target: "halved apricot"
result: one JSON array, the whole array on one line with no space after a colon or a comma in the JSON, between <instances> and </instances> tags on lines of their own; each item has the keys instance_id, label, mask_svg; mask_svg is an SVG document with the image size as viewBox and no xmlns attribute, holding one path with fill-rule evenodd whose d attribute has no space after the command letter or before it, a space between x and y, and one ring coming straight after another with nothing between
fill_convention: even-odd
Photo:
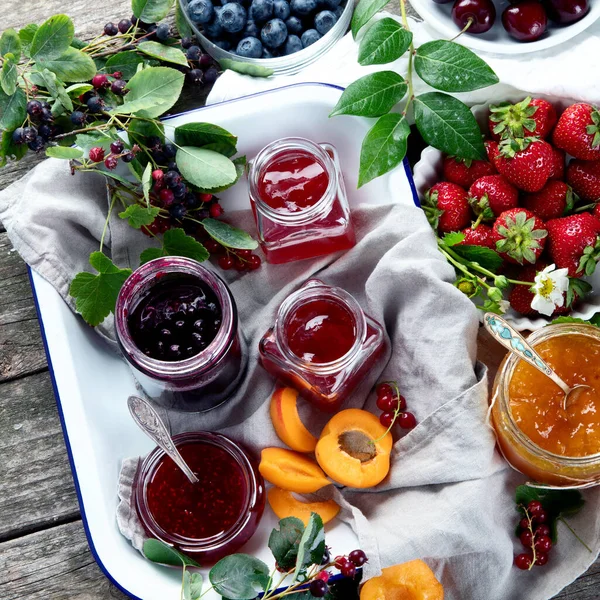
<instances>
[{"instance_id":1,"label":"halved apricot","mask_svg":"<svg viewBox=\"0 0 600 600\"><path fill-rule=\"evenodd\" d=\"M393 437L372 413L358 409L347 409L336 414L327 424L323 430L315 450L317 462L329 477L340 484L355 488L366 488L374 486L381 482L389 472L390 464L390 454L393 443Z\"/></svg>"},{"instance_id":2,"label":"halved apricot","mask_svg":"<svg viewBox=\"0 0 600 600\"><path fill-rule=\"evenodd\" d=\"M382 575L368 580L363 586L360 593L360 600L443 600L444 596L443 587L427 564L421 560L414 560L382 569Z\"/></svg>"},{"instance_id":3,"label":"halved apricot","mask_svg":"<svg viewBox=\"0 0 600 600\"><path fill-rule=\"evenodd\" d=\"M259 466L259 471L266 480L283 489L301 493L312 493L331 483L327 478L317 463L303 455L286 449L276 448L267 448L261 451L261 460Z\"/></svg>"},{"instance_id":4,"label":"halved apricot","mask_svg":"<svg viewBox=\"0 0 600 600\"><path fill-rule=\"evenodd\" d=\"M270 415L275 430L279 438L288 446L292 449L303 453L313 452L316 446L317 440L306 428L302 422L299 415L297 405L298 392L295 389L288 387L277 389L272 396L270 406Z\"/></svg>"},{"instance_id":5,"label":"halved apricot","mask_svg":"<svg viewBox=\"0 0 600 600\"><path fill-rule=\"evenodd\" d=\"M292 492L277 487L273 487L268 490L267 495L268 501L273 511L279 519L287 518L292 516L298 518L307 524L312 512L317 513L321 518L324 524L332 520L338 514L340 507L334 500L311 502L304 502L294 497Z\"/></svg>"}]
</instances>

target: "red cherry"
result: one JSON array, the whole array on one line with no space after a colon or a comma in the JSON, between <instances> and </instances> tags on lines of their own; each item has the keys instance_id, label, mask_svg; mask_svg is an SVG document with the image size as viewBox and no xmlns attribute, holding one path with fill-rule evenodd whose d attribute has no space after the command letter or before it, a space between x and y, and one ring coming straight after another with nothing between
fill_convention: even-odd
<instances>
[{"instance_id":1,"label":"red cherry","mask_svg":"<svg viewBox=\"0 0 600 600\"><path fill-rule=\"evenodd\" d=\"M515 556L514 561L515 566L522 570L528 570L532 564L533 558L531 553L523 553Z\"/></svg>"},{"instance_id":2,"label":"red cherry","mask_svg":"<svg viewBox=\"0 0 600 600\"><path fill-rule=\"evenodd\" d=\"M394 421L394 413L390 412L383 412L380 416L379 418L380 422L386 429L390 427Z\"/></svg>"},{"instance_id":3,"label":"red cherry","mask_svg":"<svg viewBox=\"0 0 600 600\"><path fill-rule=\"evenodd\" d=\"M543 0L543 4L546 9L548 17L553 21L560 24L570 24L580 20L588 13L590 8L588 0Z\"/></svg>"},{"instance_id":4,"label":"red cherry","mask_svg":"<svg viewBox=\"0 0 600 600\"><path fill-rule=\"evenodd\" d=\"M548 554L543 552L536 552L536 556L535 565L538 566L542 566L548 563Z\"/></svg>"},{"instance_id":5,"label":"red cherry","mask_svg":"<svg viewBox=\"0 0 600 600\"><path fill-rule=\"evenodd\" d=\"M545 553L549 552L552 547L552 542L549 536L541 536L535 540L535 549L540 552Z\"/></svg>"},{"instance_id":6,"label":"red cherry","mask_svg":"<svg viewBox=\"0 0 600 600\"><path fill-rule=\"evenodd\" d=\"M406 408L406 401L404 397L400 395L398 400L399 402L399 407L398 405L399 410L405 410Z\"/></svg>"},{"instance_id":7,"label":"red cherry","mask_svg":"<svg viewBox=\"0 0 600 600\"><path fill-rule=\"evenodd\" d=\"M502 15L502 23L506 31L514 38L520 41L529 42L537 40L545 34L547 27L547 16L542 4L535 0L526 0L516 5L510 6L505 9Z\"/></svg>"},{"instance_id":8,"label":"red cherry","mask_svg":"<svg viewBox=\"0 0 600 600\"><path fill-rule=\"evenodd\" d=\"M228 255L223 255L225 256L220 256L217 262L218 262L219 267L224 270L228 270L232 268L234 265L234 260Z\"/></svg>"},{"instance_id":9,"label":"red cherry","mask_svg":"<svg viewBox=\"0 0 600 600\"><path fill-rule=\"evenodd\" d=\"M532 547L532 543L533 537L531 531L528 530L524 530L520 535L519 537L522 544L525 548L530 548Z\"/></svg>"},{"instance_id":10,"label":"red cherry","mask_svg":"<svg viewBox=\"0 0 600 600\"><path fill-rule=\"evenodd\" d=\"M261 267L262 262L259 256L255 255L251 255L248 259L247 265L250 270L256 270Z\"/></svg>"},{"instance_id":11,"label":"red cherry","mask_svg":"<svg viewBox=\"0 0 600 600\"><path fill-rule=\"evenodd\" d=\"M387 396L385 395L394 396L394 390L391 385L390 385L386 383L382 383L376 386L376 393L378 397Z\"/></svg>"},{"instance_id":12,"label":"red cherry","mask_svg":"<svg viewBox=\"0 0 600 600\"><path fill-rule=\"evenodd\" d=\"M452 9L452 18L456 25L461 29L465 28L470 21L471 23L467 30L470 33L482 33L488 31L494 23L496 16L495 6L491 0L456 0Z\"/></svg>"},{"instance_id":13,"label":"red cherry","mask_svg":"<svg viewBox=\"0 0 600 600\"><path fill-rule=\"evenodd\" d=\"M398 422L401 428L406 429L413 429L417 424L416 418L412 413L408 412L399 413Z\"/></svg>"},{"instance_id":14,"label":"red cherry","mask_svg":"<svg viewBox=\"0 0 600 600\"><path fill-rule=\"evenodd\" d=\"M252 253L251 250L243 249L241 250L237 250L236 252L238 256L244 258L248 258L250 257Z\"/></svg>"},{"instance_id":15,"label":"red cherry","mask_svg":"<svg viewBox=\"0 0 600 600\"><path fill-rule=\"evenodd\" d=\"M121 71L116 71L112 73L112 77L116 79L120 79L124 76L123 75Z\"/></svg>"},{"instance_id":16,"label":"red cherry","mask_svg":"<svg viewBox=\"0 0 600 600\"><path fill-rule=\"evenodd\" d=\"M391 412L395 410L398 404L397 398L387 395L382 396L378 396L377 399L376 404L379 409L385 412Z\"/></svg>"}]
</instances>

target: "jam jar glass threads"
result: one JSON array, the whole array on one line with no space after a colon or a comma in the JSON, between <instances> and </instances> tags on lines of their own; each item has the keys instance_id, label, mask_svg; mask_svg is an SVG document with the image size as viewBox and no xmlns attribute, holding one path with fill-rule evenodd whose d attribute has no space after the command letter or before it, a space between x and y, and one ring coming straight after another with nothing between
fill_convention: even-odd
<instances>
[{"instance_id":1,"label":"jam jar glass threads","mask_svg":"<svg viewBox=\"0 0 600 600\"><path fill-rule=\"evenodd\" d=\"M330 412L337 411L343 402L382 356L385 345L384 328L363 312L359 304L351 295L341 288L330 286L317 279L312 279L285 299L279 308L274 326L266 332L259 345L260 362L270 374L298 390L303 397L322 410Z\"/></svg>"},{"instance_id":2,"label":"jam jar glass threads","mask_svg":"<svg viewBox=\"0 0 600 600\"><path fill-rule=\"evenodd\" d=\"M132 503L147 534L175 547L202 564L213 563L239 549L256 531L265 508L265 495L264 482L253 459L234 441L220 434L205 432L193 432L173 436L174 443L184 459L199 479L199 483L191 483L186 476L160 448L153 450L143 461L136 474L133 486Z\"/></svg>"},{"instance_id":3,"label":"jam jar glass threads","mask_svg":"<svg viewBox=\"0 0 600 600\"><path fill-rule=\"evenodd\" d=\"M352 248L356 242L338 154L335 148L328 144L317 144L304 138L286 138L267 144L250 163L248 175L250 200L256 223L260 245L269 263L276 264L320 256Z\"/></svg>"},{"instance_id":4,"label":"jam jar glass threads","mask_svg":"<svg viewBox=\"0 0 600 600\"><path fill-rule=\"evenodd\" d=\"M118 344L140 384L149 397L164 407L177 410L200 412L216 407L234 393L242 379L247 359L244 342L238 330L238 317L234 299L224 280L194 260L178 257L163 257L146 263L133 272L120 290L115 309L115 325Z\"/></svg>"}]
</instances>

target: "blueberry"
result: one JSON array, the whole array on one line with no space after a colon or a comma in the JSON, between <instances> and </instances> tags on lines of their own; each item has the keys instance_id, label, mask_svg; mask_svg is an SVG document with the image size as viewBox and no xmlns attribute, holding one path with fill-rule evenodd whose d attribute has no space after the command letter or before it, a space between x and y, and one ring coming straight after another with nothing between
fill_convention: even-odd
<instances>
[{"instance_id":1,"label":"blueberry","mask_svg":"<svg viewBox=\"0 0 600 600\"><path fill-rule=\"evenodd\" d=\"M165 41L169 38L170 34L170 26L166 23L160 23L157 27L155 34L157 40L161 41Z\"/></svg>"},{"instance_id":2,"label":"blueberry","mask_svg":"<svg viewBox=\"0 0 600 600\"><path fill-rule=\"evenodd\" d=\"M238 44L236 50L237 54L244 57L251 58L260 58L262 55L262 42L255 37L244 37Z\"/></svg>"},{"instance_id":3,"label":"blueberry","mask_svg":"<svg viewBox=\"0 0 600 600\"><path fill-rule=\"evenodd\" d=\"M214 14L214 8L210 0L192 0L188 5L188 13L191 20L196 23L200 23L204 24L210 22Z\"/></svg>"},{"instance_id":4,"label":"blueberry","mask_svg":"<svg viewBox=\"0 0 600 600\"><path fill-rule=\"evenodd\" d=\"M337 17L332 11L326 10L318 13L315 17L315 28L321 35L325 35L335 24L337 21Z\"/></svg>"},{"instance_id":5,"label":"blueberry","mask_svg":"<svg viewBox=\"0 0 600 600\"><path fill-rule=\"evenodd\" d=\"M299 15L304 16L308 15L313 12L317 9L317 0L291 0L291 9L292 13Z\"/></svg>"},{"instance_id":6,"label":"blueberry","mask_svg":"<svg viewBox=\"0 0 600 600\"><path fill-rule=\"evenodd\" d=\"M170 143L166 142L163 147L163 151L166 157L171 158L175 157L177 152L177 149L175 145Z\"/></svg>"},{"instance_id":7,"label":"blueberry","mask_svg":"<svg viewBox=\"0 0 600 600\"><path fill-rule=\"evenodd\" d=\"M186 185L182 182L172 188L173 193L176 199L181 200L185 197L188 191L188 189Z\"/></svg>"},{"instance_id":8,"label":"blueberry","mask_svg":"<svg viewBox=\"0 0 600 600\"><path fill-rule=\"evenodd\" d=\"M289 35L285 43L283 52L285 56L286 55L292 54L299 51L303 49L302 40L296 35Z\"/></svg>"},{"instance_id":9,"label":"blueberry","mask_svg":"<svg viewBox=\"0 0 600 600\"><path fill-rule=\"evenodd\" d=\"M298 35L303 31L303 25L301 21L298 17L294 16L290 16L285 22L286 26L288 30L288 33Z\"/></svg>"},{"instance_id":10,"label":"blueberry","mask_svg":"<svg viewBox=\"0 0 600 600\"><path fill-rule=\"evenodd\" d=\"M218 76L218 72L216 68L215 67L211 67L205 71L204 76L205 83L210 84L214 83L216 80Z\"/></svg>"},{"instance_id":11,"label":"blueberry","mask_svg":"<svg viewBox=\"0 0 600 600\"><path fill-rule=\"evenodd\" d=\"M288 0L274 0L274 4L273 13L274 17L281 19L285 21L290 15L291 10Z\"/></svg>"},{"instance_id":12,"label":"blueberry","mask_svg":"<svg viewBox=\"0 0 600 600\"><path fill-rule=\"evenodd\" d=\"M38 131L40 136L45 140L47 140L51 137L52 137L53 132L53 128L52 126L45 124L40 125L40 126Z\"/></svg>"},{"instance_id":13,"label":"blueberry","mask_svg":"<svg viewBox=\"0 0 600 600\"><path fill-rule=\"evenodd\" d=\"M319 0L319 4L324 10L328 10L335 11L336 8L341 5L341 0Z\"/></svg>"},{"instance_id":14,"label":"blueberry","mask_svg":"<svg viewBox=\"0 0 600 600\"><path fill-rule=\"evenodd\" d=\"M229 2L224 5L218 16L219 23L225 31L232 33L242 31L247 21L247 13L245 8L240 4L233 2Z\"/></svg>"},{"instance_id":15,"label":"blueberry","mask_svg":"<svg viewBox=\"0 0 600 600\"><path fill-rule=\"evenodd\" d=\"M263 47L263 50L261 58L266 59L275 58L276 56L276 54L271 50L265 47Z\"/></svg>"},{"instance_id":16,"label":"blueberry","mask_svg":"<svg viewBox=\"0 0 600 600\"><path fill-rule=\"evenodd\" d=\"M272 19L265 24L261 31L261 40L268 48L276 48L282 45L286 40L288 33L284 22L280 19Z\"/></svg>"},{"instance_id":17,"label":"blueberry","mask_svg":"<svg viewBox=\"0 0 600 600\"><path fill-rule=\"evenodd\" d=\"M228 51L232 49L232 44L229 40L225 39L217 39L219 40L214 40L213 43L218 47L226 51Z\"/></svg>"},{"instance_id":18,"label":"blueberry","mask_svg":"<svg viewBox=\"0 0 600 600\"><path fill-rule=\"evenodd\" d=\"M335 14L339 21L344 11L345 6L338 6L334 11Z\"/></svg>"},{"instance_id":19,"label":"blueberry","mask_svg":"<svg viewBox=\"0 0 600 600\"><path fill-rule=\"evenodd\" d=\"M39 136L36 136L34 140L28 143L28 147L32 150L36 152L40 152L43 148L46 142L45 142L44 138L38 135Z\"/></svg>"},{"instance_id":20,"label":"blueberry","mask_svg":"<svg viewBox=\"0 0 600 600\"><path fill-rule=\"evenodd\" d=\"M250 7L249 14L250 18L259 23L264 23L272 17L273 13L274 4L273 0L253 0Z\"/></svg>"},{"instance_id":21,"label":"blueberry","mask_svg":"<svg viewBox=\"0 0 600 600\"><path fill-rule=\"evenodd\" d=\"M210 23L203 26L204 33L211 39L215 39L222 35L223 29L220 24L215 14L215 19Z\"/></svg>"},{"instance_id":22,"label":"blueberry","mask_svg":"<svg viewBox=\"0 0 600 600\"><path fill-rule=\"evenodd\" d=\"M246 24L243 33L244 37L252 37L259 38L259 29L255 22L251 19L249 19Z\"/></svg>"},{"instance_id":23,"label":"blueberry","mask_svg":"<svg viewBox=\"0 0 600 600\"><path fill-rule=\"evenodd\" d=\"M183 49L187 49L194 44L193 39L190 37L186 37L181 39L181 45Z\"/></svg>"},{"instance_id":24,"label":"blueberry","mask_svg":"<svg viewBox=\"0 0 600 600\"><path fill-rule=\"evenodd\" d=\"M24 128L20 127L16 129L15 129L12 134L12 141L16 144L23 144L25 141L23 137L23 129Z\"/></svg>"},{"instance_id":25,"label":"blueberry","mask_svg":"<svg viewBox=\"0 0 600 600\"><path fill-rule=\"evenodd\" d=\"M201 51L199 47L195 45L189 47L186 51L186 56L188 60L190 60L195 61L199 59L201 54Z\"/></svg>"},{"instance_id":26,"label":"blueberry","mask_svg":"<svg viewBox=\"0 0 600 600\"><path fill-rule=\"evenodd\" d=\"M302 34L301 39L304 49L319 40L322 36L314 29L309 29Z\"/></svg>"},{"instance_id":27,"label":"blueberry","mask_svg":"<svg viewBox=\"0 0 600 600\"><path fill-rule=\"evenodd\" d=\"M75 111L71 114L70 118L71 122L75 125L80 126L85 122L86 118L85 114L83 112L79 111Z\"/></svg>"}]
</instances>

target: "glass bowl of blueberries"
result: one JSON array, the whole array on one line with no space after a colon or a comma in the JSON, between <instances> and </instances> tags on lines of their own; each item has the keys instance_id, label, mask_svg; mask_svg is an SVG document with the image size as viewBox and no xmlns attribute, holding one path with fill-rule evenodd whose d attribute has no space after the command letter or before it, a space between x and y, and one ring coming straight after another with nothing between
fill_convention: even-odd
<instances>
[{"instance_id":1,"label":"glass bowl of blueberries","mask_svg":"<svg viewBox=\"0 0 600 600\"><path fill-rule=\"evenodd\" d=\"M294 74L317 59L334 45L348 30L355 0L179 0L183 12L203 48L216 60L228 59L233 61L260 65L273 71L275 75Z\"/></svg>"}]
</instances>

